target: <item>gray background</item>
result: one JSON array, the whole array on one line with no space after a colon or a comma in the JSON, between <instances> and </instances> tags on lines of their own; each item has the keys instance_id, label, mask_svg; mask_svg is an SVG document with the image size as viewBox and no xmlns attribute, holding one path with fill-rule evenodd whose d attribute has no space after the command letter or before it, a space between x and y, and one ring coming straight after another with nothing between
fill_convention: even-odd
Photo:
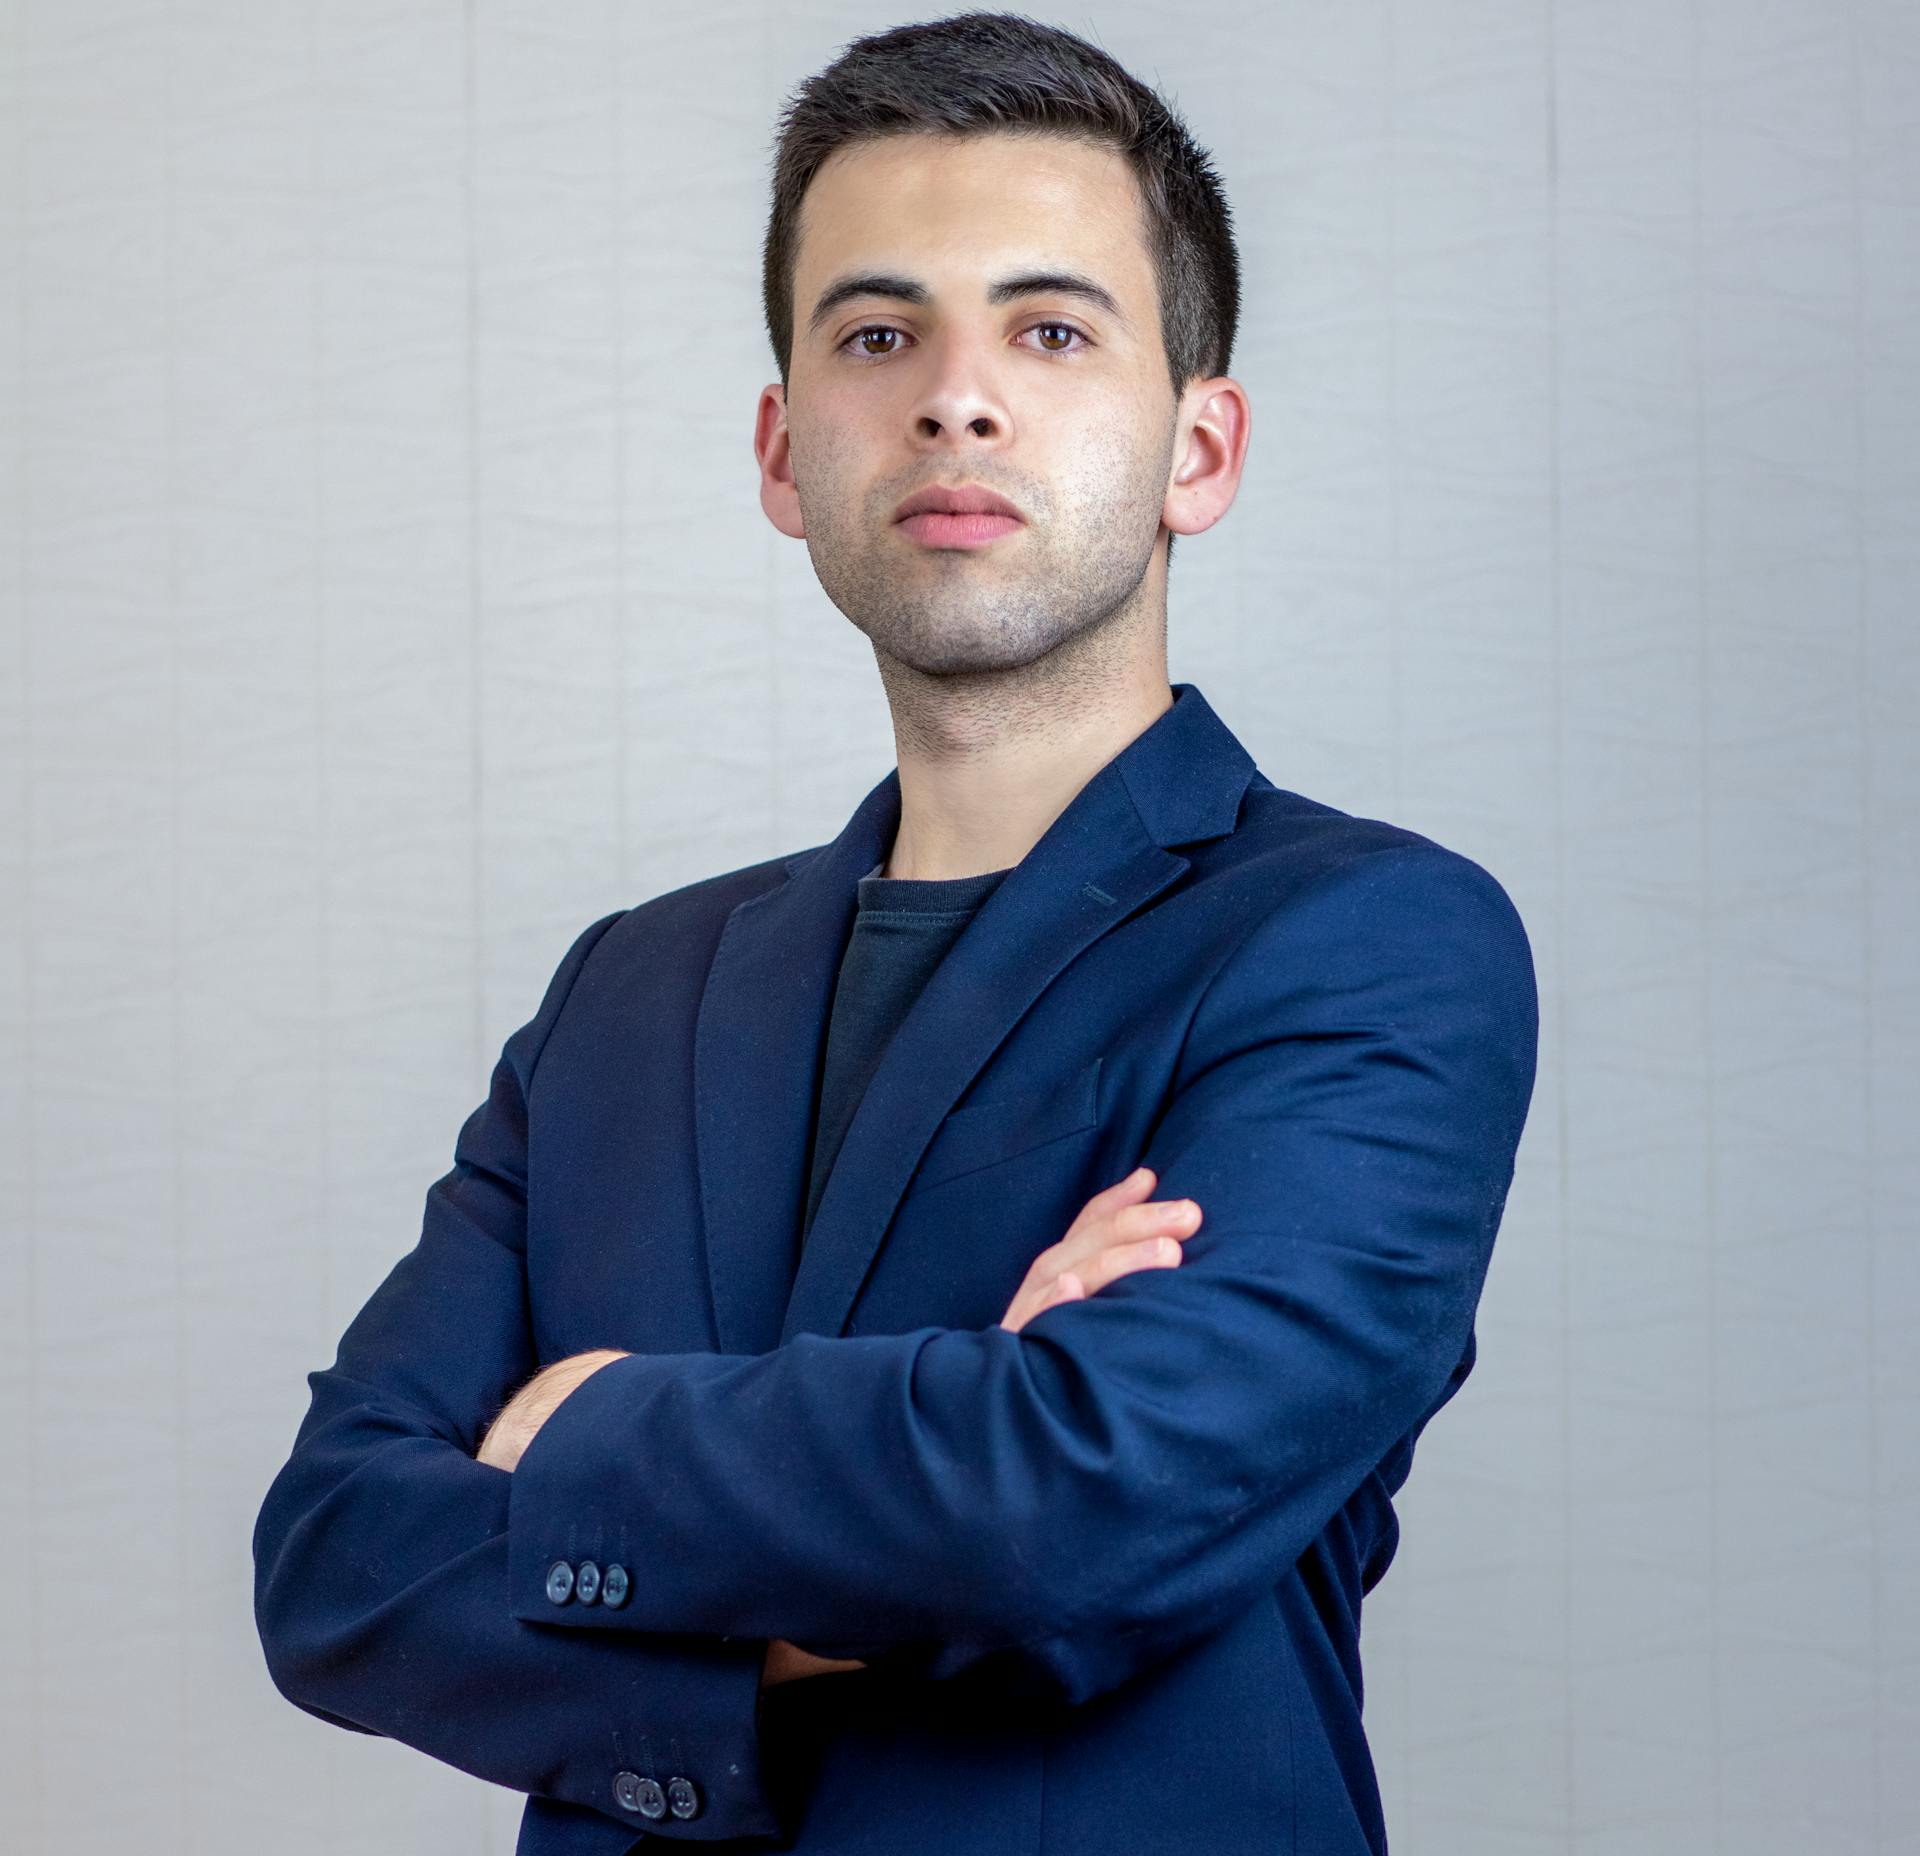
<instances>
[{"instance_id":1,"label":"gray background","mask_svg":"<svg viewBox=\"0 0 1920 1856\"><path fill-rule=\"evenodd\" d=\"M894 756L871 651L758 509L750 422L771 366L757 296L769 139L781 98L855 34L917 15L854 7L0 0L0 1399L7 1577L0 1581L0 1844L24 1852L509 1852L521 1800L411 1751L308 1720L271 1691L250 1619L250 1524L342 1326L405 1249L499 1048L588 920L686 881L830 838ZM1920 1839L1920 1443L1917 1439L1920 673L1920 10L1906 0L1365 0L1155 7L1056 14L1168 92L1221 165L1243 243L1248 306L1233 369L1256 409L1239 503L1174 562L1170 652L1280 785L1429 833L1494 870L1530 925L1544 1000L1539 1085L1480 1321L1480 1367L1420 1448L1399 1561L1366 1610L1367 1711L1397 1853L1910 1851Z\"/></svg>"}]
</instances>

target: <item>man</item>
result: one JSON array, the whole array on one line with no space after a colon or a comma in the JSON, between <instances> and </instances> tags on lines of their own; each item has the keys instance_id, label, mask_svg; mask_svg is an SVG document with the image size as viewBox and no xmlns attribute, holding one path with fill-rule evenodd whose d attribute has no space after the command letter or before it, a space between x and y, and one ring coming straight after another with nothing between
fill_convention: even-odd
<instances>
[{"instance_id":1,"label":"man","mask_svg":"<svg viewBox=\"0 0 1920 1856\"><path fill-rule=\"evenodd\" d=\"M642 1837L819 1852L1383 1852L1386 1837L1360 1716L1359 1603L1387 1568L1416 1436L1473 1366L1473 1318L1533 1085L1537 1009L1526 936L1503 890L1481 867L1417 834L1277 788L1191 684L1168 685L1164 633L1171 536L1208 529L1234 500L1250 431L1246 394L1225 372L1239 294L1225 201L1160 100L1091 46L1016 16L972 15L862 40L799 95L783 134L765 276L780 383L763 394L755 437L764 509L875 649L899 759L831 843L718 876L602 918L576 938L429 1193L422 1234L346 1332L256 1525L256 1616L275 1682L299 1707L529 1793L519 1851L627 1851Z\"/></svg>"}]
</instances>

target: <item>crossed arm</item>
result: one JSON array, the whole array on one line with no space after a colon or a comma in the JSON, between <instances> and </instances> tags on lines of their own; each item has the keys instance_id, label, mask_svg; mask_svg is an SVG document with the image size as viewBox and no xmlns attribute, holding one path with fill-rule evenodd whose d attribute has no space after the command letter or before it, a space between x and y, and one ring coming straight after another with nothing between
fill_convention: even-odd
<instances>
[{"instance_id":1,"label":"crossed arm","mask_svg":"<svg viewBox=\"0 0 1920 1856\"><path fill-rule=\"evenodd\" d=\"M491 1424L476 1454L478 1461L510 1472L547 1418L594 1371L628 1355L621 1350L599 1349L564 1358L545 1368L517 1392ZM759 1681L762 1689L813 1675L854 1670L867 1666L859 1659L833 1659L816 1656L783 1639L769 1639Z\"/></svg>"},{"instance_id":2,"label":"crossed arm","mask_svg":"<svg viewBox=\"0 0 1920 1856\"><path fill-rule=\"evenodd\" d=\"M1080 1298L1137 1269L1178 1266L1181 1240L1200 1227L1200 1210L1191 1200L1157 1201L1145 1199L1155 1182L1151 1169L1143 1167L1089 1201L1062 1239L1038 1256L999 1325L1016 1332L1044 1308ZM548 1418L594 1371L630 1355L618 1349L594 1349L553 1362L521 1387L491 1423L476 1453L477 1461L511 1472ZM813 1675L860 1669L865 1660L820 1657L783 1638L770 1638L762 1671L761 1688Z\"/></svg>"}]
</instances>

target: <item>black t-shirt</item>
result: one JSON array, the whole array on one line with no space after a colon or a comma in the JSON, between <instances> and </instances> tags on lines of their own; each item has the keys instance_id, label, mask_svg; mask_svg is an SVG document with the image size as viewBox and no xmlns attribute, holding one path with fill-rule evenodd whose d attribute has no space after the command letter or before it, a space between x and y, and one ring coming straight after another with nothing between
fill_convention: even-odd
<instances>
[{"instance_id":1,"label":"black t-shirt","mask_svg":"<svg viewBox=\"0 0 1920 1856\"><path fill-rule=\"evenodd\" d=\"M810 1187L802 1240L812 1221L845 1132L886 1047L920 989L971 918L1009 871L1005 869L957 879L905 879L880 876L884 860L858 882L858 909L841 964L830 1016L812 1155Z\"/></svg>"}]
</instances>

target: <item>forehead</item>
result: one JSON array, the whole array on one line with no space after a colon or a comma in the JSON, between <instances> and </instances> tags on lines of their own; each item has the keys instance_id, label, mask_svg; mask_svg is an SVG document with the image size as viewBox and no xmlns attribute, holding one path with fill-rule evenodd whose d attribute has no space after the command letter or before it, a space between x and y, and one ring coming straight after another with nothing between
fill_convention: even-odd
<instances>
[{"instance_id":1,"label":"forehead","mask_svg":"<svg viewBox=\"0 0 1920 1856\"><path fill-rule=\"evenodd\" d=\"M995 134L967 137L901 135L842 148L824 164L805 193L795 271L795 308L803 319L822 280L851 267L898 270L912 262L970 276L1000 272L1011 261L1034 261L1093 274L1129 306L1147 299L1152 289L1137 180L1126 158L1116 150L1056 135Z\"/></svg>"}]
</instances>

